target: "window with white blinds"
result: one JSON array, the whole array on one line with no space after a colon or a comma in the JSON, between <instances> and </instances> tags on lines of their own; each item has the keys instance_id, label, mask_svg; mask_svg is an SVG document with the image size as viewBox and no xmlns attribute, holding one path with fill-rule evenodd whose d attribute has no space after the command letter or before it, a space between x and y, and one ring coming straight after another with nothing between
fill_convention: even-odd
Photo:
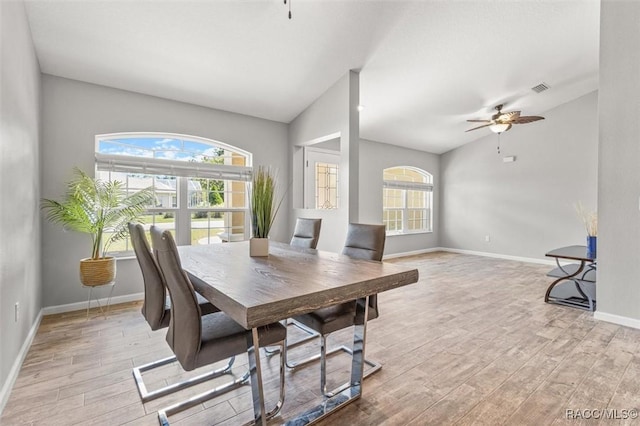
<instances>
[{"instance_id":1,"label":"window with white blinds","mask_svg":"<svg viewBox=\"0 0 640 426\"><path fill-rule=\"evenodd\" d=\"M407 234L432 231L433 205L433 186L432 175L425 171L414 167L394 167L383 170L383 222L386 227L387 235Z\"/></svg>"}]
</instances>

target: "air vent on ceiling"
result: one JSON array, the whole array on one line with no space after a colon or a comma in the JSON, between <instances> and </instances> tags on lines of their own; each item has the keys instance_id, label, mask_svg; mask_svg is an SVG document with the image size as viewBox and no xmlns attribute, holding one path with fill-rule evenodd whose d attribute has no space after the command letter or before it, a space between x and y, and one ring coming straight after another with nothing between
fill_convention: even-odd
<instances>
[{"instance_id":1,"label":"air vent on ceiling","mask_svg":"<svg viewBox=\"0 0 640 426\"><path fill-rule=\"evenodd\" d=\"M545 83L543 82L531 88L531 90L532 90L537 93L540 93L549 89L549 86Z\"/></svg>"}]
</instances>

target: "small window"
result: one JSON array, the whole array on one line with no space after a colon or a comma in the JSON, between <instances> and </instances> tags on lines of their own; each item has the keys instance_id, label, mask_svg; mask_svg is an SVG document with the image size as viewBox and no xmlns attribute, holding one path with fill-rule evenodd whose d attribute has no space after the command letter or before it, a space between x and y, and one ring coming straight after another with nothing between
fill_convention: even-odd
<instances>
[{"instance_id":1,"label":"small window","mask_svg":"<svg viewBox=\"0 0 640 426\"><path fill-rule=\"evenodd\" d=\"M305 154L306 154L305 193L305 208L316 209L337 209L339 206L339 163L340 157L339 153L329 150L307 148Z\"/></svg>"},{"instance_id":2,"label":"small window","mask_svg":"<svg viewBox=\"0 0 640 426\"><path fill-rule=\"evenodd\" d=\"M383 170L383 222L386 226L387 235L427 232L432 232L432 193L433 189L432 180L432 175L423 170L411 167L395 167Z\"/></svg>"}]
</instances>

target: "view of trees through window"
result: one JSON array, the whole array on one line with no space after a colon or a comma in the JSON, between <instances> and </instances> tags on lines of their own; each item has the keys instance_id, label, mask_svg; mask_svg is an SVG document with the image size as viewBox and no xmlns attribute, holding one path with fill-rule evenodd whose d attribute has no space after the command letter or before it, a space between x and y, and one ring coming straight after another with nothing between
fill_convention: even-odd
<instances>
[{"instance_id":1,"label":"view of trees through window","mask_svg":"<svg viewBox=\"0 0 640 426\"><path fill-rule=\"evenodd\" d=\"M246 239L247 182L240 171L236 173L238 178L234 180L234 165L239 170L246 171L250 155L225 145L199 138L175 137L177 135L104 135L97 138L97 177L104 180L117 180L123 182L127 191L134 192L143 188L152 187L155 195L154 203L141 219L147 232L152 224L171 231L179 244L207 244ZM126 252L131 250L129 241L121 241L111 249L115 252Z\"/></svg>"}]
</instances>

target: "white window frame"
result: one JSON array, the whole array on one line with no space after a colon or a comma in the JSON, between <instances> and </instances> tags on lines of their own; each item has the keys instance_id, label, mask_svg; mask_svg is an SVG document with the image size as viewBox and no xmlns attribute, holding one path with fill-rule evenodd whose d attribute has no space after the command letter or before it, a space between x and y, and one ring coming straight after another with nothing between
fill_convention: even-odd
<instances>
[{"instance_id":1,"label":"white window frame","mask_svg":"<svg viewBox=\"0 0 640 426\"><path fill-rule=\"evenodd\" d=\"M384 169L383 173L388 170L395 169L408 169L418 173L424 177L426 182L413 182L398 180L383 180L383 211L402 211L402 228L399 230L390 230L386 231L386 235L390 236L397 235L405 235L425 233L433 233L433 176L425 170L410 166L396 166ZM420 209L426 213L428 227L425 229L409 230L409 211L415 211ZM398 207L388 208L384 206L385 202L384 189L392 189L401 190L403 198L402 207ZM408 194L409 190L416 191L421 191L425 193L425 208L408 208Z\"/></svg>"},{"instance_id":2,"label":"white window frame","mask_svg":"<svg viewBox=\"0 0 640 426\"><path fill-rule=\"evenodd\" d=\"M304 192L304 209L327 210L335 210L339 209L341 204L340 193L340 181L341 177L340 164L340 152L327 149L308 147L304 147L303 158L305 169L303 180ZM320 163L335 164L337 172L336 203L335 207L327 209L317 205L318 191L318 183L316 173L316 163Z\"/></svg>"},{"instance_id":3,"label":"white window frame","mask_svg":"<svg viewBox=\"0 0 640 426\"><path fill-rule=\"evenodd\" d=\"M174 212L176 243L180 245L191 245L191 213L198 211L217 212L244 212L244 240L248 239L250 235L249 192L248 186L252 177L252 153L219 141L196 136L172 133L140 132L125 132L121 133L100 134L95 136L95 152L96 170L113 172L134 173L150 175L176 176L177 207L173 208L156 207L147 209L148 213L159 212ZM196 163L184 161L135 156L111 154L106 154L98 152L100 142L126 138L166 138L196 142L231 151L245 157L246 166L237 166L225 164ZM207 178L219 180L234 180L247 182L244 205L242 208L216 207L188 207L188 182L190 178ZM131 251L114 253L118 256L126 256L131 255Z\"/></svg>"}]
</instances>

